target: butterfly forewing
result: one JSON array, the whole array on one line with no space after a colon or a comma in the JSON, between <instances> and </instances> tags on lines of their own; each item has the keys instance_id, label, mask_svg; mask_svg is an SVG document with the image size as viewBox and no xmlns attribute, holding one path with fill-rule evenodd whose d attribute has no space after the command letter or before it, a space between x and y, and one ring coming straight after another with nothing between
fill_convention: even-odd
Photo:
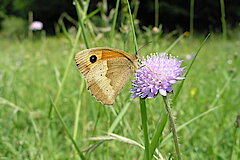
<instances>
[{"instance_id":1,"label":"butterfly forewing","mask_svg":"<svg viewBox=\"0 0 240 160\"><path fill-rule=\"evenodd\" d=\"M105 48L95 48L82 51L76 54L75 58L77 66L86 79L88 84L88 87L91 92L96 98L96 99L100 101L104 104L110 105L114 103L116 97L125 85L137 68L137 61L136 56L132 56L125 52L120 50L109 48Z\"/></svg>"}]
</instances>

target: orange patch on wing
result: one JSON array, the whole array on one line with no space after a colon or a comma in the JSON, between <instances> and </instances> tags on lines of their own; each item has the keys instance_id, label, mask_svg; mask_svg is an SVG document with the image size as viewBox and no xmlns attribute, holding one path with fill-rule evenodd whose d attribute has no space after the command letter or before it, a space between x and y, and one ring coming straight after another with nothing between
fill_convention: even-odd
<instances>
[{"instance_id":1,"label":"orange patch on wing","mask_svg":"<svg viewBox=\"0 0 240 160\"><path fill-rule=\"evenodd\" d=\"M112 51L108 50L104 50L103 49L102 54L101 60L104 60L113 58L126 57L124 55L117 52Z\"/></svg>"}]
</instances>

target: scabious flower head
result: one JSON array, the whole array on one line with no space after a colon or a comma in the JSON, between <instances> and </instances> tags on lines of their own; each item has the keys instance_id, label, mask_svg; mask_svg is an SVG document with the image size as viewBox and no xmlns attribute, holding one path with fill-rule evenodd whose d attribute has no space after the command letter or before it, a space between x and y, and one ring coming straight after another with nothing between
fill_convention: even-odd
<instances>
[{"instance_id":1,"label":"scabious flower head","mask_svg":"<svg viewBox=\"0 0 240 160\"><path fill-rule=\"evenodd\" d=\"M39 21L35 21L31 23L29 27L29 29L33 31L42 30L43 28L43 23Z\"/></svg>"},{"instance_id":2,"label":"scabious flower head","mask_svg":"<svg viewBox=\"0 0 240 160\"><path fill-rule=\"evenodd\" d=\"M129 91L133 93L132 98L140 97L143 98L153 98L159 93L165 97L168 93L173 92L172 85L172 84L176 83L177 80L181 80L185 78L186 77L180 77L184 72L184 68L180 68L182 61L180 61L176 58L172 56L165 53L156 53L146 57L146 59L142 60L139 68L135 76L135 80L132 81L133 88Z\"/></svg>"}]
</instances>

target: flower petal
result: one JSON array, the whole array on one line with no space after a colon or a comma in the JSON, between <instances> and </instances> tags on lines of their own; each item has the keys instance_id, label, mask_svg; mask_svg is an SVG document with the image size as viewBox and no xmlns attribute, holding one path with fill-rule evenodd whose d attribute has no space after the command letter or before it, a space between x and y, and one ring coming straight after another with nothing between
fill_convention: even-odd
<instances>
[{"instance_id":1,"label":"flower petal","mask_svg":"<svg viewBox=\"0 0 240 160\"><path fill-rule=\"evenodd\" d=\"M160 89L159 92L161 95L166 96L167 94L166 90L162 89Z\"/></svg>"}]
</instances>

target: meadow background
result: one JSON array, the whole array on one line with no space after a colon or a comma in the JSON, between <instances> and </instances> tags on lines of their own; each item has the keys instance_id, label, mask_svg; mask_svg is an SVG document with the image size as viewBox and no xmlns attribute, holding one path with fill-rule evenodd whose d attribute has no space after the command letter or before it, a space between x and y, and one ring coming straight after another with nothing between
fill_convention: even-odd
<instances>
[{"instance_id":1,"label":"meadow background","mask_svg":"<svg viewBox=\"0 0 240 160\"><path fill-rule=\"evenodd\" d=\"M181 150L183 159L236 160L240 158L240 118L236 119L240 112L239 88L240 80L238 72L240 68L240 25L240 6L239 1L196 1L192 0L181 2L175 0L167 1L163 0L148 1L132 0L130 3L135 29L133 33L128 7L126 0L108 1L58 1L2 0L0 10L0 109L0 160L21 159L27 160L40 159L102 159L131 160L144 159L144 140L141 123L141 117L139 105L139 99L130 99L130 92L131 85L130 81L117 98L116 103L112 106L105 106L95 100L87 90L84 79L75 66L73 55L79 51L87 48L104 46L121 49L131 54L135 54L133 34L136 34L138 47L143 48L138 51L140 57L153 53L167 51L183 60L183 65L188 69L193 60L193 56L201 49L185 81L178 97L172 104L177 126ZM149 136L152 140L157 125L165 111L161 95L155 98L146 100L148 117ZM174 147L167 124L157 143L157 148L163 157L158 159L176 159ZM28 30L29 24L37 20L43 22L43 29L36 31ZM201 48L201 45L209 32L210 36ZM60 119L54 107L58 109L63 119ZM178 90L180 83L174 85L174 90Z\"/></svg>"}]
</instances>

